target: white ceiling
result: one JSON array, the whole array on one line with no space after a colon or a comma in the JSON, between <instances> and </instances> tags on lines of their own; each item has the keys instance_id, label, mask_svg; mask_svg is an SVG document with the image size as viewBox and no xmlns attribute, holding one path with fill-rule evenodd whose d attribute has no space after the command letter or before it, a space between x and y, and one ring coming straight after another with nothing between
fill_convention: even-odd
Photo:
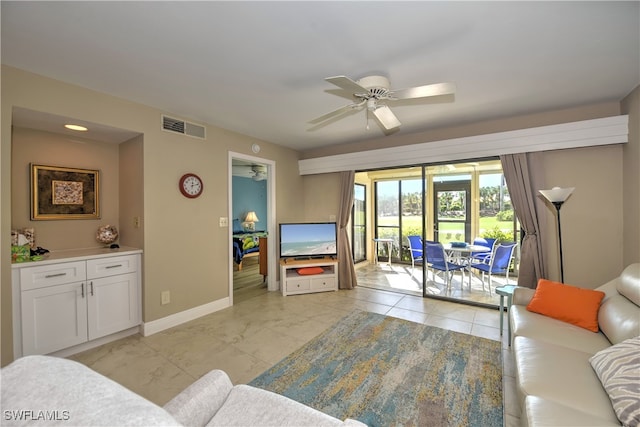
<instances>
[{"instance_id":1,"label":"white ceiling","mask_svg":"<svg viewBox=\"0 0 640 427\"><path fill-rule=\"evenodd\" d=\"M382 130L373 121L367 131L364 111L313 130L308 121L351 102L348 96L323 78L343 74L355 80L370 74L389 76L393 90L446 81L458 85L454 103L408 101L391 107L402 123L400 135L434 128L608 101L619 101L640 83L640 2L480 2L379 2L267 2L21 2L1 1L1 63L158 108L174 117L211 124L299 150L384 137Z\"/></svg>"}]
</instances>

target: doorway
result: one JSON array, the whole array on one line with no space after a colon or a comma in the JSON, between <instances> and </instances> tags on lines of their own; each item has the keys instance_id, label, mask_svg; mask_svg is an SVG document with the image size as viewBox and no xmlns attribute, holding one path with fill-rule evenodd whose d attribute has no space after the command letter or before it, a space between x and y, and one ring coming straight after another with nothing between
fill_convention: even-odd
<instances>
[{"instance_id":1,"label":"doorway","mask_svg":"<svg viewBox=\"0 0 640 427\"><path fill-rule=\"evenodd\" d=\"M235 299L245 299L269 291L278 290L276 278L276 252L275 239L276 235L275 200L275 161L239 153L229 152L228 175L229 212L228 217L228 239L230 251L229 264L229 294L230 304L233 305ZM244 285L238 289L238 284Z\"/></svg>"},{"instance_id":2,"label":"doorway","mask_svg":"<svg viewBox=\"0 0 640 427\"><path fill-rule=\"evenodd\" d=\"M462 242L471 242L471 185L470 180L462 181L434 182L433 187L433 198L434 240L441 243L448 243L453 241Z\"/></svg>"}]
</instances>

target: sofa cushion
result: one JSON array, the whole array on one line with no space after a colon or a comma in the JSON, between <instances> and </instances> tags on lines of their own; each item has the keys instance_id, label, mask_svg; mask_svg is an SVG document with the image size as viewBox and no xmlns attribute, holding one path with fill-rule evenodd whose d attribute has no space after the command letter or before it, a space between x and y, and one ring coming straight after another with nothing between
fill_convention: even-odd
<instances>
[{"instance_id":1,"label":"sofa cushion","mask_svg":"<svg viewBox=\"0 0 640 427\"><path fill-rule=\"evenodd\" d=\"M1 370L1 383L3 418L2 425L52 425L54 420L32 419L43 411L48 411L50 416L54 416L59 420L54 424L81 426L174 426L180 425L167 411L109 379L75 361L47 356L26 356L15 361ZM28 415L26 411L33 411L34 415ZM18 419L19 413L23 415L22 419Z\"/></svg>"},{"instance_id":2,"label":"sofa cushion","mask_svg":"<svg viewBox=\"0 0 640 427\"><path fill-rule=\"evenodd\" d=\"M589 360L598 377L609 396L619 420L625 425L640 425L640 337L635 337L601 351L592 356Z\"/></svg>"},{"instance_id":3,"label":"sofa cushion","mask_svg":"<svg viewBox=\"0 0 640 427\"><path fill-rule=\"evenodd\" d=\"M624 269L620 276L620 279L617 284L617 289L619 293L627 298L637 306L640 306L640 263L636 263L630 265Z\"/></svg>"},{"instance_id":4,"label":"sofa cushion","mask_svg":"<svg viewBox=\"0 0 640 427\"><path fill-rule=\"evenodd\" d=\"M597 289L605 292L606 296L601 305L598 315L598 321L600 330L604 333L612 344L617 344L623 341L640 335L640 308L638 305L640 298L640 263L633 264L624 269L620 276L597 288Z\"/></svg>"},{"instance_id":5,"label":"sofa cushion","mask_svg":"<svg viewBox=\"0 0 640 427\"><path fill-rule=\"evenodd\" d=\"M598 332L598 310L605 293L600 291L581 288L544 279L540 279L533 297L527 307L528 310L576 325L594 332Z\"/></svg>"},{"instance_id":6,"label":"sofa cushion","mask_svg":"<svg viewBox=\"0 0 640 427\"><path fill-rule=\"evenodd\" d=\"M339 420L286 397L264 390L245 385L238 385L233 388L225 402L224 406L213 417L208 426L299 426L340 426L344 424Z\"/></svg>"},{"instance_id":7,"label":"sofa cushion","mask_svg":"<svg viewBox=\"0 0 640 427\"><path fill-rule=\"evenodd\" d=\"M524 337L515 337L513 347L516 364L516 378L520 395L522 408L527 396L541 396L547 399L584 413L613 422L617 422L617 418L607 394L600 383L589 362L591 354L544 342Z\"/></svg>"},{"instance_id":8,"label":"sofa cushion","mask_svg":"<svg viewBox=\"0 0 640 427\"><path fill-rule=\"evenodd\" d=\"M185 425L192 426L203 426L207 424L224 403L233 386L227 374L220 370L212 370L192 384L167 403L164 407L176 420Z\"/></svg>"},{"instance_id":9,"label":"sofa cushion","mask_svg":"<svg viewBox=\"0 0 640 427\"><path fill-rule=\"evenodd\" d=\"M602 418L584 412L538 396L528 396L525 401L522 417L529 427L610 427L615 426L619 427L620 423Z\"/></svg>"},{"instance_id":10,"label":"sofa cushion","mask_svg":"<svg viewBox=\"0 0 640 427\"><path fill-rule=\"evenodd\" d=\"M532 312L528 311L525 306L519 305L513 305L510 309L510 318L513 336L523 336L584 352L592 355L601 350L612 345L607 338L601 333L595 333L580 327Z\"/></svg>"}]
</instances>

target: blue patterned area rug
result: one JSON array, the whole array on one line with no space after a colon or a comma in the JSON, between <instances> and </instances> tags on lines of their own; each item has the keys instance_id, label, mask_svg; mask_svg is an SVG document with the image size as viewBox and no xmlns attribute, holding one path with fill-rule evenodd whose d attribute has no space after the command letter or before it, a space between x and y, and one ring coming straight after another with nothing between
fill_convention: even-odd
<instances>
[{"instance_id":1,"label":"blue patterned area rug","mask_svg":"<svg viewBox=\"0 0 640 427\"><path fill-rule=\"evenodd\" d=\"M499 342L368 312L355 311L256 378L250 384L291 398L340 419L353 418L372 426L475 426L490 427L503 425L502 356Z\"/></svg>"}]
</instances>

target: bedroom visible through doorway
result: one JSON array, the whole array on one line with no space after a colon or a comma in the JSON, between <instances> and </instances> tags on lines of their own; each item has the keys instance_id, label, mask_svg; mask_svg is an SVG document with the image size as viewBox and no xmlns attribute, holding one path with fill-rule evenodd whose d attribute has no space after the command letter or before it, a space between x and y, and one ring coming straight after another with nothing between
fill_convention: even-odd
<instances>
[{"instance_id":1,"label":"bedroom visible through doorway","mask_svg":"<svg viewBox=\"0 0 640 427\"><path fill-rule=\"evenodd\" d=\"M275 219L273 214L274 208L273 188L271 184L274 164L269 160L235 154L230 157L230 211L229 218L231 271L230 284L230 298L235 302L256 296L267 291L276 282L270 273L276 269L268 254L274 250L272 239Z\"/></svg>"}]
</instances>

